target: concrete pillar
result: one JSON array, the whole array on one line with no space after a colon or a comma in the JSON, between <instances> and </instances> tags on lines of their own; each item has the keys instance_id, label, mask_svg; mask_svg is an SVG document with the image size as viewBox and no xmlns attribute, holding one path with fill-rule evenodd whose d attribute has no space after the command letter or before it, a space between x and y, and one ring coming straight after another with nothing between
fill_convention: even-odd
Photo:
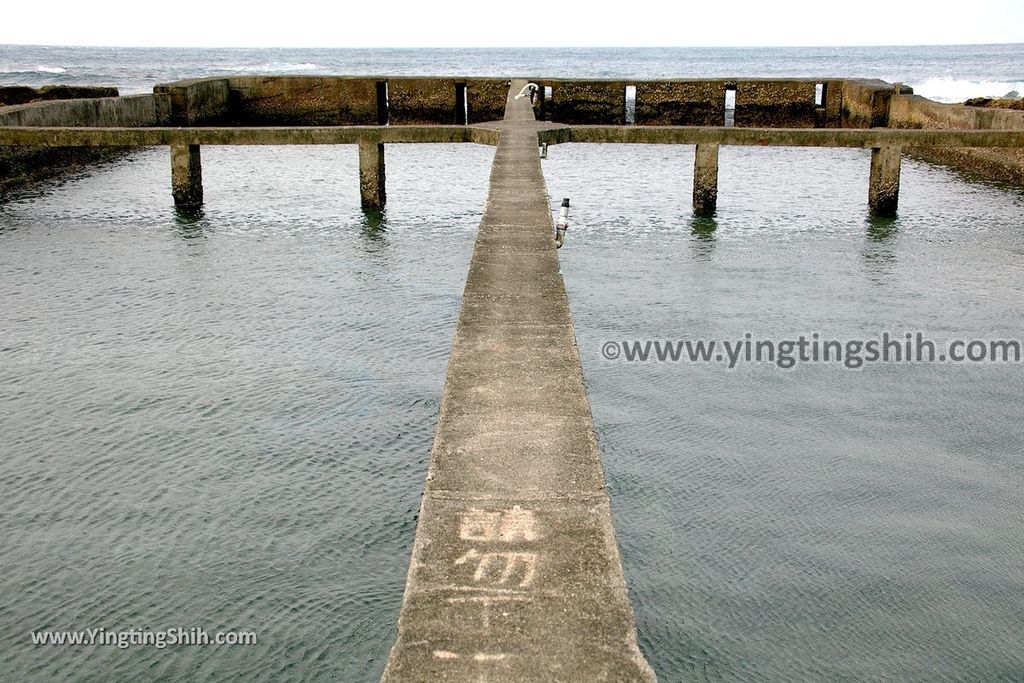
<instances>
[{"instance_id":1,"label":"concrete pillar","mask_svg":"<svg viewBox=\"0 0 1024 683\"><path fill-rule=\"evenodd\" d=\"M359 167L361 202L363 209L378 210L383 209L386 201L384 144L370 141L360 141L358 145L359 149Z\"/></svg>"},{"instance_id":2,"label":"concrete pillar","mask_svg":"<svg viewBox=\"0 0 1024 683\"><path fill-rule=\"evenodd\" d=\"M693 205L694 213L699 216L711 216L716 212L717 201L719 144L715 143L697 144L695 157L693 191Z\"/></svg>"},{"instance_id":3,"label":"concrete pillar","mask_svg":"<svg viewBox=\"0 0 1024 683\"><path fill-rule=\"evenodd\" d=\"M870 177L869 182L869 205L870 211L873 215L883 217L892 217L896 215L897 211L899 196L901 161L901 150L899 146L887 146L872 149Z\"/></svg>"},{"instance_id":4,"label":"concrete pillar","mask_svg":"<svg viewBox=\"0 0 1024 683\"><path fill-rule=\"evenodd\" d=\"M203 204L203 191L200 152L200 144L171 144L172 192L176 206L182 208L197 208Z\"/></svg>"}]
</instances>

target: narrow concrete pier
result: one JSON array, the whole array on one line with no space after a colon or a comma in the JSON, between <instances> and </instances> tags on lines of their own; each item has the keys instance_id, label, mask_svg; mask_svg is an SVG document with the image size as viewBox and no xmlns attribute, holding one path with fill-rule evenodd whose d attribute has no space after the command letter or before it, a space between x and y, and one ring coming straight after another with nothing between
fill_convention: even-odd
<instances>
[{"instance_id":1,"label":"narrow concrete pier","mask_svg":"<svg viewBox=\"0 0 1024 683\"><path fill-rule=\"evenodd\" d=\"M565 291L553 240L553 225L538 154L538 129L529 100L512 98L527 81L513 81L491 174L489 195L472 258L447 375L398 630L384 676L384 681L650 681L655 677L637 647L634 623L611 521L611 514Z\"/></svg>"}]
</instances>

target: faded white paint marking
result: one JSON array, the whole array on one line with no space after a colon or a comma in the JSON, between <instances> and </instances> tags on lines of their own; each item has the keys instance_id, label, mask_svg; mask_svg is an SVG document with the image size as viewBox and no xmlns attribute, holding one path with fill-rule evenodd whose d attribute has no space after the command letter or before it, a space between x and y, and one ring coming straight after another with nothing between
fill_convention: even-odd
<instances>
[{"instance_id":1,"label":"faded white paint marking","mask_svg":"<svg viewBox=\"0 0 1024 683\"><path fill-rule=\"evenodd\" d=\"M442 650L434 650L433 654L436 658L444 660L451 660L459 658L459 654L450 651Z\"/></svg>"},{"instance_id":2,"label":"faded white paint marking","mask_svg":"<svg viewBox=\"0 0 1024 683\"><path fill-rule=\"evenodd\" d=\"M473 659L478 662L489 662L505 660L508 656L507 654L496 654L479 652L473 655Z\"/></svg>"},{"instance_id":3,"label":"faded white paint marking","mask_svg":"<svg viewBox=\"0 0 1024 683\"><path fill-rule=\"evenodd\" d=\"M516 505L510 510L505 511L502 517L499 539L503 541L514 541L518 540L533 541L538 538L536 527L536 518L534 512Z\"/></svg>"},{"instance_id":4,"label":"faded white paint marking","mask_svg":"<svg viewBox=\"0 0 1024 683\"><path fill-rule=\"evenodd\" d=\"M460 539L473 541L500 541L505 542L537 540L538 536L535 512L516 505L506 511L488 511L472 507L462 516L460 528Z\"/></svg>"},{"instance_id":5,"label":"faded white paint marking","mask_svg":"<svg viewBox=\"0 0 1024 683\"><path fill-rule=\"evenodd\" d=\"M475 549L471 549L464 555L455 560L455 565L462 565L472 561L476 561L476 568L473 575L473 580L480 583L486 579L490 583L507 584L514 576L519 575L518 586L523 587L531 585L535 577L537 561L537 554L530 552L493 552L481 553Z\"/></svg>"},{"instance_id":6,"label":"faded white paint marking","mask_svg":"<svg viewBox=\"0 0 1024 683\"><path fill-rule=\"evenodd\" d=\"M463 602L474 603L479 603L487 605L500 602L532 602L532 599L519 595L484 595L480 596L459 596L447 598L449 603L459 603Z\"/></svg>"}]
</instances>

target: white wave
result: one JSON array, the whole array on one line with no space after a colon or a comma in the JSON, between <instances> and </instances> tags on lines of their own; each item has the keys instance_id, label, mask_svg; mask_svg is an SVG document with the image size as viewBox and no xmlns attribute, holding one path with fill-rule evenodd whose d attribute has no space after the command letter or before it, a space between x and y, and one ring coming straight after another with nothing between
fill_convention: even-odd
<instances>
[{"instance_id":1,"label":"white wave","mask_svg":"<svg viewBox=\"0 0 1024 683\"><path fill-rule=\"evenodd\" d=\"M324 68L314 63L276 63L251 64L230 66L223 69L225 71L241 73L256 73L260 74L271 73L306 73L319 71Z\"/></svg>"},{"instance_id":2,"label":"white wave","mask_svg":"<svg viewBox=\"0 0 1024 683\"><path fill-rule=\"evenodd\" d=\"M0 67L0 74L29 74L42 73L57 74L66 73L66 69L59 67L53 67L42 65L32 68L19 66L7 67Z\"/></svg>"},{"instance_id":3,"label":"white wave","mask_svg":"<svg viewBox=\"0 0 1024 683\"><path fill-rule=\"evenodd\" d=\"M907 83L914 88L914 93L941 102L962 102L967 99L975 97L1002 97L1013 90L1024 95L1024 81L981 81L957 79L942 77L933 77L919 83Z\"/></svg>"}]
</instances>

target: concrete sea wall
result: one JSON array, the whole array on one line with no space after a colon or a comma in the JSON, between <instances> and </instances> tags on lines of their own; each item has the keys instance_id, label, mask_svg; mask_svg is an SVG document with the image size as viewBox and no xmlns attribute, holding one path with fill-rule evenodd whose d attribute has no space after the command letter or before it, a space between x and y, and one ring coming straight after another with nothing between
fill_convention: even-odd
<instances>
[{"instance_id":1,"label":"concrete sea wall","mask_svg":"<svg viewBox=\"0 0 1024 683\"><path fill-rule=\"evenodd\" d=\"M134 96L44 101L21 105L0 107L0 126L70 126L93 127L131 127L169 125L170 103L166 95L138 95ZM33 148L0 146L0 194L30 182L76 169L85 165L123 154L126 149L121 147L101 148L63 147Z\"/></svg>"},{"instance_id":2,"label":"concrete sea wall","mask_svg":"<svg viewBox=\"0 0 1024 683\"><path fill-rule=\"evenodd\" d=\"M980 130L1024 130L1024 111L957 105L943 104L915 95L899 95L891 98L888 124L892 128L922 129L926 128ZM934 148L916 147L905 150L911 155L932 162L948 165L969 174L1024 187L1024 149L1014 148L970 148L956 147Z\"/></svg>"},{"instance_id":3,"label":"concrete sea wall","mask_svg":"<svg viewBox=\"0 0 1024 683\"><path fill-rule=\"evenodd\" d=\"M389 123L395 125L445 125L483 122L502 118L508 79L475 78L306 76L240 76L227 78L212 78L158 85L154 91L169 94L172 104L172 121L177 125L281 125L306 126L375 125Z\"/></svg>"},{"instance_id":4,"label":"concrete sea wall","mask_svg":"<svg viewBox=\"0 0 1024 683\"><path fill-rule=\"evenodd\" d=\"M0 98L33 103L0 107L0 126L306 126L478 124L503 118L509 80L501 77L287 76L212 77L157 85L152 95L125 97L85 97L111 93L107 88L0 88ZM913 96L912 89L878 80L792 78L653 79L649 80L532 78L540 87L533 107L539 119L569 125L626 125L630 98L634 97L631 123L644 126L723 126L805 128L878 128L1022 129L1024 112L943 104ZM111 150L64 148L33 150L0 147L0 190L111 155ZM920 158L947 164L986 177L1024 185L1024 151L1012 149L919 148L907 151Z\"/></svg>"},{"instance_id":5,"label":"concrete sea wall","mask_svg":"<svg viewBox=\"0 0 1024 683\"><path fill-rule=\"evenodd\" d=\"M762 127L841 127L842 121L843 81L814 79L729 79L591 80L537 78L532 81L546 89L537 104L538 116L549 121L574 125L625 125L627 109L627 88L635 88L635 124L640 125L695 125L722 126L726 120L726 103L730 90L734 95L734 121L737 126Z\"/></svg>"}]
</instances>

